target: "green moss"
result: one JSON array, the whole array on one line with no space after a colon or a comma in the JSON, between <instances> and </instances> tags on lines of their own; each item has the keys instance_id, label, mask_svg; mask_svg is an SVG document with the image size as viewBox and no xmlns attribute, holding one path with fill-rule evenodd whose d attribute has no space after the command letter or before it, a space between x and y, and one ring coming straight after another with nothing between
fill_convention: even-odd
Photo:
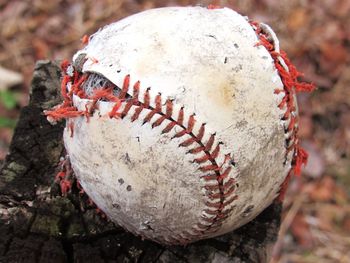
<instances>
[{"instance_id":1,"label":"green moss","mask_svg":"<svg viewBox=\"0 0 350 263\"><path fill-rule=\"evenodd\" d=\"M36 233L48 235L57 237L62 235L59 229L59 225L60 219L59 217L53 215L47 216L41 215L37 215L32 225L31 230L32 233Z\"/></svg>"},{"instance_id":2,"label":"green moss","mask_svg":"<svg viewBox=\"0 0 350 263\"><path fill-rule=\"evenodd\" d=\"M98 234L116 229L115 225L111 222L109 222L105 219L101 218L100 215L97 214L95 210L87 210L83 215L84 220L87 230L87 234L89 235L93 235Z\"/></svg>"},{"instance_id":3,"label":"green moss","mask_svg":"<svg viewBox=\"0 0 350 263\"><path fill-rule=\"evenodd\" d=\"M61 143L57 143L57 141L51 141L53 142L48 142L46 148L45 152L48 159L49 160L51 161L52 159L53 163L59 162L58 161L61 156L63 148L63 144Z\"/></svg>"},{"instance_id":4,"label":"green moss","mask_svg":"<svg viewBox=\"0 0 350 263\"><path fill-rule=\"evenodd\" d=\"M14 161L14 162L9 163L7 167L9 169L19 174L20 173L24 173L27 169L27 167Z\"/></svg>"},{"instance_id":5,"label":"green moss","mask_svg":"<svg viewBox=\"0 0 350 263\"><path fill-rule=\"evenodd\" d=\"M6 168L2 171L5 182L9 183L15 179L17 175L25 173L27 169L27 167L18 163L14 161L8 164Z\"/></svg>"},{"instance_id":6,"label":"green moss","mask_svg":"<svg viewBox=\"0 0 350 263\"><path fill-rule=\"evenodd\" d=\"M50 210L52 213L53 214L59 216L63 218L69 218L75 211L74 205L71 202L68 198L62 197L58 197L51 200L50 205Z\"/></svg>"},{"instance_id":7,"label":"green moss","mask_svg":"<svg viewBox=\"0 0 350 263\"><path fill-rule=\"evenodd\" d=\"M16 173L12 171L5 169L2 171L2 175L3 177L5 182L8 183L12 181L16 178Z\"/></svg>"},{"instance_id":8,"label":"green moss","mask_svg":"<svg viewBox=\"0 0 350 263\"><path fill-rule=\"evenodd\" d=\"M79 236L83 236L85 233L85 231L82 223L79 219L78 217L75 217L71 220L70 220L68 228L66 234L66 238L71 238Z\"/></svg>"}]
</instances>

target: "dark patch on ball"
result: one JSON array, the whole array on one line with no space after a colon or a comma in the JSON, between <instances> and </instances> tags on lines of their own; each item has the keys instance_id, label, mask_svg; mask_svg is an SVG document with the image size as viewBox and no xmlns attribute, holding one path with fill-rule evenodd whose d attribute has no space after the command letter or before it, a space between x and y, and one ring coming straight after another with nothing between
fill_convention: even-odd
<instances>
[{"instance_id":1,"label":"dark patch on ball","mask_svg":"<svg viewBox=\"0 0 350 263\"><path fill-rule=\"evenodd\" d=\"M120 184L120 185L124 184L124 180L121 178L119 178L118 181Z\"/></svg>"},{"instance_id":2,"label":"dark patch on ball","mask_svg":"<svg viewBox=\"0 0 350 263\"><path fill-rule=\"evenodd\" d=\"M252 211L254 207L254 205L249 205L244 211L242 215L242 217L245 217L249 215Z\"/></svg>"},{"instance_id":3,"label":"dark patch on ball","mask_svg":"<svg viewBox=\"0 0 350 263\"><path fill-rule=\"evenodd\" d=\"M114 203L111 205L115 208L119 210L121 208L119 204Z\"/></svg>"}]
</instances>

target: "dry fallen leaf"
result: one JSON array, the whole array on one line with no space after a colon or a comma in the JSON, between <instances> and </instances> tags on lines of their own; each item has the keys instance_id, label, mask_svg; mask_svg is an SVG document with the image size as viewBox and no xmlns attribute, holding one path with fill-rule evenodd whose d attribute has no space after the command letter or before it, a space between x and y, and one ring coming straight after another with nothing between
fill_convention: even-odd
<instances>
[{"instance_id":1,"label":"dry fallen leaf","mask_svg":"<svg viewBox=\"0 0 350 263\"><path fill-rule=\"evenodd\" d=\"M335 183L332 177L326 176L321 181L309 183L305 186L304 187L304 191L308 194L310 199L313 201L317 201L324 202L331 201L334 197Z\"/></svg>"},{"instance_id":2,"label":"dry fallen leaf","mask_svg":"<svg viewBox=\"0 0 350 263\"><path fill-rule=\"evenodd\" d=\"M295 217L292 224L291 225L291 231L293 235L296 239L299 245L305 248L309 248L311 247L313 243L313 239L310 231L309 226L305 219L305 217L302 213L298 213Z\"/></svg>"},{"instance_id":3,"label":"dry fallen leaf","mask_svg":"<svg viewBox=\"0 0 350 263\"><path fill-rule=\"evenodd\" d=\"M309 19L308 14L308 10L307 10L304 8L297 8L299 9L292 10L292 11L287 19L287 26L289 30L294 31L299 30L301 27L305 27L308 22Z\"/></svg>"}]
</instances>

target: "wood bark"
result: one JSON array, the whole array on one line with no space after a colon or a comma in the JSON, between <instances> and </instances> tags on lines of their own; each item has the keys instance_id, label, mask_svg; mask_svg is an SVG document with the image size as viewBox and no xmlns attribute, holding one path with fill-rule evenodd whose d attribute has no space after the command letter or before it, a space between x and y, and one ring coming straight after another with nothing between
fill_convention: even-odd
<instances>
[{"instance_id":1,"label":"wood bark","mask_svg":"<svg viewBox=\"0 0 350 263\"><path fill-rule=\"evenodd\" d=\"M79 194L79 190L74 188L68 196L61 197L58 185L54 182L60 157L65 153L62 140L63 123L52 126L47 121L42 111L57 105L61 100L59 92L61 72L56 62L46 61L41 61L36 64L32 82L29 105L22 109L8 154L0 169L0 262L219 262L268 262L270 257L273 245L276 240L280 224L281 212L281 203L275 202L266 209L253 221L237 230L223 236L194 243L187 246L170 246L166 247L150 241L143 241L110 222L100 217L93 208L84 204L84 196Z\"/></svg>"}]
</instances>

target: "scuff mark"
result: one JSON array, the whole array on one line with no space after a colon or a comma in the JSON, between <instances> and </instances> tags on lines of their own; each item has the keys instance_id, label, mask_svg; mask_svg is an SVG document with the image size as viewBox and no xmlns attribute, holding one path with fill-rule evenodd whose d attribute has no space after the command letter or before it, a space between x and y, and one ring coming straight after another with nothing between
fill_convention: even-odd
<instances>
[{"instance_id":1,"label":"scuff mark","mask_svg":"<svg viewBox=\"0 0 350 263\"><path fill-rule=\"evenodd\" d=\"M214 38L216 41L217 39L215 35L213 35L210 34L205 36L209 37Z\"/></svg>"}]
</instances>

